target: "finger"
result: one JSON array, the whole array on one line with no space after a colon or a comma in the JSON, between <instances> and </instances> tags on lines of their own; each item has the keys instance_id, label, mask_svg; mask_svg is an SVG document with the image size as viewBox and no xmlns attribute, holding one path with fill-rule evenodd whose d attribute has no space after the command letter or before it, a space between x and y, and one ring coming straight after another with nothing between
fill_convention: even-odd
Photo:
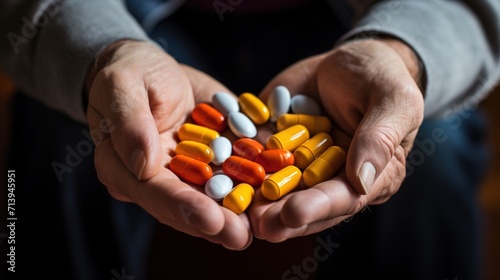
<instances>
[{"instance_id":1,"label":"finger","mask_svg":"<svg viewBox=\"0 0 500 280\"><path fill-rule=\"evenodd\" d=\"M211 103L212 97L215 93L220 91L232 94L234 95L229 89L209 75L187 65L182 65L182 67L191 82L191 86L193 90L195 97L196 103Z\"/></svg>"},{"instance_id":2,"label":"finger","mask_svg":"<svg viewBox=\"0 0 500 280\"><path fill-rule=\"evenodd\" d=\"M243 214L237 215L225 208L221 208L224 215L225 222L223 228L218 235L211 236L207 235L203 237L214 243L219 244L230 250L243 250L247 248L251 244L253 237L247 215Z\"/></svg>"},{"instance_id":3,"label":"finger","mask_svg":"<svg viewBox=\"0 0 500 280\"><path fill-rule=\"evenodd\" d=\"M394 156L396 150L402 143L406 139L414 139L419 126L421 124L423 115L418 109L418 107L408 101L412 100L416 100L414 96L419 95L421 99L421 94L415 85L404 88L390 89L398 93L392 94L383 94L373 99L355 133L348 152L346 166L346 171L348 180L356 191L361 194L367 194L370 190L377 178ZM406 154L409 152L410 146L406 146Z\"/></svg>"},{"instance_id":4,"label":"finger","mask_svg":"<svg viewBox=\"0 0 500 280\"><path fill-rule=\"evenodd\" d=\"M107 125L113 145L125 166L140 180L145 180L150 178L158 172L161 166L161 147L158 130L149 105L148 93L145 88L143 83L140 79L130 78L131 73L123 71L118 74L114 73L115 77L110 80L105 68L104 73L100 73L95 80L92 89L91 99L89 103L89 115L100 115L103 119L107 120ZM89 120L90 126L95 124Z\"/></svg>"},{"instance_id":5,"label":"finger","mask_svg":"<svg viewBox=\"0 0 500 280\"><path fill-rule=\"evenodd\" d=\"M130 172L127 169L113 149L110 141L104 141L95 149L95 162L96 168L100 181L110 188L118 190L131 201L139 205L159 221L181 231L195 236L216 235L220 233L224 226L224 214L221 210L221 207L210 198L198 190L180 181L171 171L166 168L162 168L157 175L146 181L140 181Z\"/></svg>"}]
</instances>

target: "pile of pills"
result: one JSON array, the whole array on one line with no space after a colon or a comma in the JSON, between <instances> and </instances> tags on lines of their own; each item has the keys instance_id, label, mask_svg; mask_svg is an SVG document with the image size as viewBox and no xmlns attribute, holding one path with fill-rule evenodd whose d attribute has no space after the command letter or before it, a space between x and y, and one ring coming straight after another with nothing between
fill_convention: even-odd
<instances>
[{"instance_id":1,"label":"pile of pills","mask_svg":"<svg viewBox=\"0 0 500 280\"><path fill-rule=\"evenodd\" d=\"M205 103L198 104L193 110L191 116L194 123L186 123L181 126L177 134L179 141L175 149L175 154L167 167L181 179L192 184L204 187L205 194L217 201L221 201L223 206L238 214L244 212L250 204L257 188L261 188L262 195L268 200L277 200L294 190L302 183L307 187L311 187L332 177L345 163L346 155L343 149L334 145L330 135L331 123L327 117L321 115L321 110L317 103L310 97L298 94L292 97L286 86L278 86L271 93L266 104L256 96L250 93L243 93L237 99L228 93L218 92L214 94L211 104ZM222 133L231 133L234 137L224 137ZM238 139L231 143L230 138ZM221 168L221 172L213 171Z\"/></svg>"}]
</instances>

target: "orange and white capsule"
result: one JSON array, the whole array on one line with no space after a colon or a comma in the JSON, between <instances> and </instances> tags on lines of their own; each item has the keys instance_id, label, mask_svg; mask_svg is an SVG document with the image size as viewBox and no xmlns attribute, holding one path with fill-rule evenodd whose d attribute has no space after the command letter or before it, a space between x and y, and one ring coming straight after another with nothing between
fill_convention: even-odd
<instances>
[{"instance_id":1,"label":"orange and white capsule","mask_svg":"<svg viewBox=\"0 0 500 280\"><path fill-rule=\"evenodd\" d=\"M226 129L227 125L227 121L224 115L211 105L205 103L201 103L196 105L191 114L193 121L200 125L214 130L220 133Z\"/></svg>"},{"instance_id":2,"label":"orange and white capsule","mask_svg":"<svg viewBox=\"0 0 500 280\"><path fill-rule=\"evenodd\" d=\"M254 196L254 188L250 185L246 183L240 183L235 187L223 198L222 205L232 211L236 214L240 214L244 212L248 207L251 203Z\"/></svg>"},{"instance_id":3,"label":"orange and white capsule","mask_svg":"<svg viewBox=\"0 0 500 280\"><path fill-rule=\"evenodd\" d=\"M337 171L343 166L346 160L346 154L344 150L340 147L336 146L331 146L322 154L316 159L304 170L303 179L304 182L307 187L311 187L319 183L323 182L332 178Z\"/></svg>"},{"instance_id":4,"label":"orange and white capsule","mask_svg":"<svg viewBox=\"0 0 500 280\"><path fill-rule=\"evenodd\" d=\"M259 164L264 168L267 173L272 173L280 170L287 166L294 164L294 156L290 151L281 149L274 149L272 150L267 150L263 151L255 158L255 162Z\"/></svg>"},{"instance_id":5,"label":"orange and white capsule","mask_svg":"<svg viewBox=\"0 0 500 280\"><path fill-rule=\"evenodd\" d=\"M294 125L299 124L304 125L308 130L311 135L314 135L320 132L330 133L331 127L331 123L329 119L325 116L321 116L302 114L282 114L278 119L276 125L278 131L280 131Z\"/></svg>"},{"instance_id":6,"label":"orange and white capsule","mask_svg":"<svg viewBox=\"0 0 500 280\"><path fill-rule=\"evenodd\" d=\"M252 161L236 156L231 156L227 159L226 159L222 165L223 172L227 175L234 180L244 183L248 183L254 187L258 187L262 182L265 178L266 174L264 168L260 165Z\"/></svg>"},{"instance_id":7,"label":"orange and white capsule","mask_svg":"<svg viewBox=\"0 0 500 280\"><path fill-rule=\"evenodd\" d=\"M263 124L269 120L270 114L268 107L255 95L247 92L240 95L238 99L239 106L241 111L250 118L255 125L259 125Z\"/></svg>"},{"instance_id":8,"label":"orange and white capsule","mask_svg":"<svg viewBox=\"0 0 500 280\"><path fill-rule=\"evenodd\" d=\"M212 161L213 154L211 149L206 145L202 143L194 141L187 140L182 142L178 143L174 151L176 155L184 155L198 160L208 164Z\"/></svg>"},{"instance_id":9,"label":"orange and white capsule","mask_svg":"<svg viewBox=\"0 0 500 280\"><path fill-rule=\"evenodd\" d=\"M333 145L333 141L330 135L324 132L320 132L312 137L301 145L300 147L295 150L293 154L295 158L295 163L293 164L301 169L305 169L318 157L330 147Z\"/></svg>"},{"instance_id":10,"label":"orange and white capsule","mask_svg":"<svg viewBox=\"0 0 500 280\"><path fill-rule=\"evenodd\" d=\"M298 124L293 126L292 126L281 131L277 133L270 137L266 144L266 148L270 150L271 149L281 149L288 150L292 152L302 144L309 139L310 135L306 127L302 125Z\"/></svg>"},{"instance_id":11,"label":"orange and white capsule","mask_svg":"<svg viewBox=\"0 0 500 280\"><path fill-rule=\"evenodd\" d=\"M286 167L271 175L265 179L261 186L261 191L263 196L269 200L277 200L290 192L294 189L299 185L301 181L302 175L301 171L295 166L291 165Z\"/></svg>"},{"instance_id":12,"label":"orange and white capsule","mask_svg":"<svg viewBox=\"0 0 500 280\"><path fill-rule=\"evenodd\" d=\"M247 138L241 138L237 140L232 144L232 151L234 155L253 161L261 152L265 150L265 148L262 144L257 141L253 139Z\"/></svg>"},{"instance_id":13,"label":"orange and white capsule","mask_svg":"<svg viewBox=\"0 0 500 280\"><path fill-rule=\"evenodd\" d=\"M203 185L212 177L213 173L211 167L207 164L198 160L189 157L184 155L175 155L171 160L168 167L174 173L179 177L184 180L191 183L198 185Z\"/></svg>"},{"instance_id":14,"label":"orange and white capsule","mask_svg":"<svg viewBox=\"0 0 500 280\"><path fill-rule=\"evenodd\" d=\"M206 145L210 145L211 142L216 138L220 136L218 132L212 129L202 126L194 124L188 123L184 123L178 131L178 137L180 141L190 140L193 141L200 142Z\"/></svg>"}]
</instances>

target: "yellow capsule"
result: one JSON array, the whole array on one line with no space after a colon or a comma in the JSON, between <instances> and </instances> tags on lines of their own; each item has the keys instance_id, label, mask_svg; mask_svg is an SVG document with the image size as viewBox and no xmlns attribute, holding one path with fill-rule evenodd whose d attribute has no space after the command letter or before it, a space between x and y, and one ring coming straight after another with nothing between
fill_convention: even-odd
<instances>
[{"instance_id":1,"label":"yellow capsule","mask_svg":"<svg viewBox=\"0 0 500 280\"><path fill-rule=\"evenodd\" d=\"M202 143L208 145L216 138L220 136L218 132L212 129L198 125L189 123L184 123L178 131L178 137L180 141L190 140Z\"/></svg>"},{"instance_id":2,"label":"yellow capsule","mask_svg":"<svg viewBox=\"0 0 500 280\"><path fill-rule=\"evenodd\" d=\"M280 170L266 178L262 184L261 189L262 195L266 198L270 200L277 200L293 190L299 185L301 181L302 175L301 171L296 166L290 165Z\"/></svg>"},{"instance_id":3,"label":"yellow capsule","mask_svg":"<svg viewBox=\"0 0 500 280\"><path fill-rule=\"evenodd\" d=\"M329 119L324 116L320 116L304 114L284 114L278 118L276 125L279 132L291 126L298 124L304 125L308 130L311 135L314 135L320 132L330 133L331 127L331 123Z\"/></svg>"},{"instance_id":4,"label":"yellow capsule","mask_svg":"<svg viewBox=\"0 0 500 280\"><path fill-rule=\"evenodd\" d=\"M185 140L178 143L174 151L176 155L184 155L198 160L208 164L212 161L213 155L212 150L206 145L202 143L194 141L189 140Z\"/></svg>"},{"instance_id":5,"label":"yellow capsule","mask_svg":"<svg viewBox=\"0 0 500 280\"><path fill-rule=\"evenodd\" d=\"M301 146L294 151L293 155L295 160L294 165L302 169L307 168L311 163L331 146L333 145L333 141L330 135L324 132L320 132L312 137L301 145Z\"/></svg>"},{"instance_id":6,"label":"yellow capsule","mask_svg":"<svg viewBox=\"0 0 500 280\"><path fill-rule=\"evenodd\" d=\"M298 124L285 129L271 136L268 140L266 144L266 149L283 149L292 152L296 149L302 144L309 139L310 135L306 127L302 125Z\"/></svg>"},{"instance_id":7,"label":"yellow capsule","mask_svg":"<svg viewBox=\"0 0 500 280\"><path fill-rule=\"evenodd\" d=\"M336 146L332 146L326 150L323 154L316 159L304 170L303 179L304 182L307 187L311 187L317 184L332 178L335 173L343 166L346 160L346 155L344 150L340 147Z\"/></svg>"},{"instance_id":8,"label":"yellow capsule","mask_svg":"<svg viewBox=\"0 0 500 280\"><path fill-rule=\"evenodd\" d=\"M250 185L246 183L241 183L234 187L223 199L222 205L232 211L236 214L240 214L244 212L250 204L253 198L254 194L254 188Z\"/></svg>"},{"instance_id":9,"label":"yellow capsule","mask_svg":"<svg viewBox=\"0 0 500 280\"><path fill-rule=\"evenodd\" d=\"M263 124L269 120L270 114L268 107L256 96L251 93L244 93L239 96L238 100L240 107L241 111L250 118L255 125L259 125Z\"/></svg>"}]
</instances>

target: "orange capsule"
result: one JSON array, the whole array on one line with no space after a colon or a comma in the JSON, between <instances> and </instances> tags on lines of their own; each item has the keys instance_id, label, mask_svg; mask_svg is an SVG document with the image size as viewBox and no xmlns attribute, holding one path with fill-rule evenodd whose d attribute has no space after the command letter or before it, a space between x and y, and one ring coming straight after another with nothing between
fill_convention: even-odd
<instances>
[{"instance_id":1,"label":"orange capsule","mask_svg":"<svg viewBox=\"0 0 500 280\"><path fill-rule=\"evenodd\" d=\"M282 169L287 166L294 164L294 156L290 151L281 149L275 149L271 150L266 150L262 152L255 158L255 162L259 164L264 167L265 171L268 173L272 173Z\"/></svg>"},{"instance_id":2,"label":"orange capsule","mask_svg":"<svg viewBox=\"0 0 500 280\"><path fill-rule=\"evenodd\" d=\"M231 178L237 181L250 184L254 187L259 187L266 177L266 173L263 167L259 164L244 158L236 156L231 156L225 160L222 166L223 172Z\"/></svg>"},{"instance_id":3,"label":"orange capsule","mask_svg":"<svg viewBox=\"0 0 500 280\"><path fill-rule=\"evenodd\" d=\"M255 140L250 138L240 138L233 143L232 147L233 153L237 156L253 161L256 157L260 153L265 150L265 148L262 144Z\"/></svg>"},{"instance_id":4,"label":"orange capsule","mask_svg":"<svg viewBox=\"0 0 500 280\"><path fill-rule=\"evenodd\" d=\"M219 132L223 132L227 126L227 122L225 116L216 109L210 105L205 103L201 103L196 105L191 114L193 120L198 124L205 127L215 130Z\"/></svg>"},{"instance_id":5,"label":"orange capsule","mask_svg":"<svg viewBox=\"0 0 500 280\"><path fill-rule=\"evenodd\" d=\"M203 185L212 177L213 173L211 167L207 164L198 160L189 157L184 155L175 155L171 160L169 164L169 169L182 179L188 182L198 185Z\"/></svg>"}]
</instances>

